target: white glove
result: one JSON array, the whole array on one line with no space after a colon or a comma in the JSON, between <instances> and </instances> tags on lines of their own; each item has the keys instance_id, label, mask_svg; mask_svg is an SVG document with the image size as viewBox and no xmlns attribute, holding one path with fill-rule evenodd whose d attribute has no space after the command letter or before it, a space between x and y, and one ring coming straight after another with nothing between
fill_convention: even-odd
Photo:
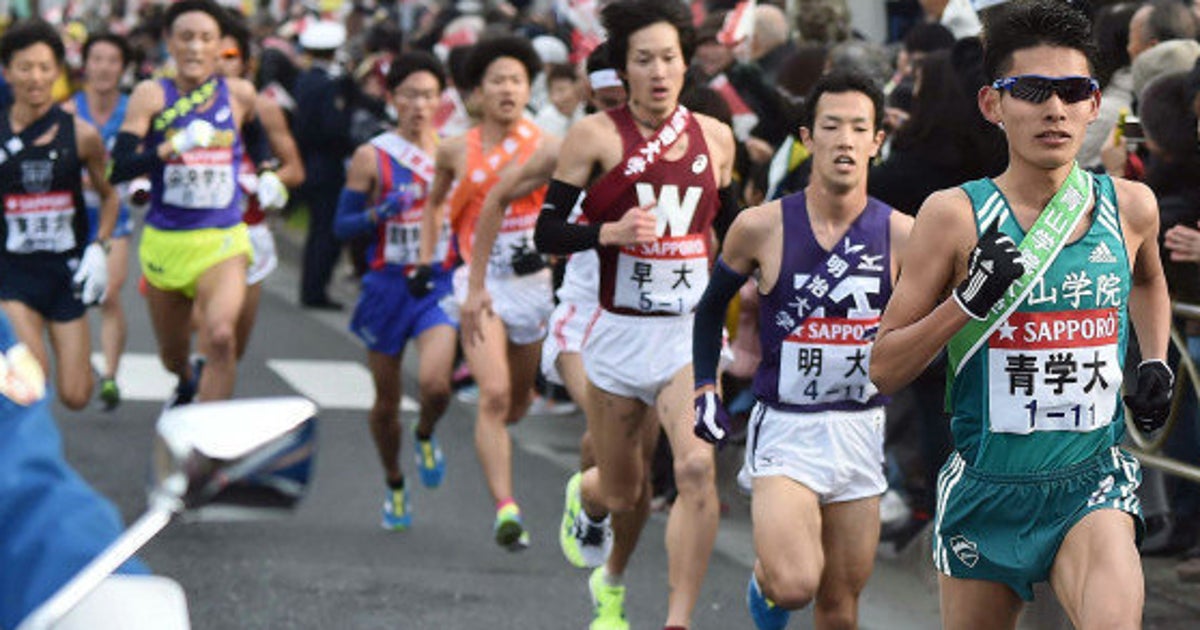
<instances>
[{"instance_id":1,"label":"white glove","mask_svg":"<svg viewBox=\"0 0 1200 630\"><path fill-rule=\"evenodd\" d=\"M193 119L184 129L175 133L170 140L171 148L178 156L196 148L206 148L212 145L216 131L212 124L205 120L199 119Z\"/></svg>"},{"instance_id":2,"label":"white glove","mask_svg":"<svg viewBox=\"0 0 1200 630\"><path fill-rule=\"evenodd\" d=\"M261 208L265 211L274 211L283 209L286 205L289 197L288 191L275 172L267 170L259 174L256 194Z\"/></svg>"},{"instance_id":3,"label":"white glove","mask_svg":"<svg viewBox=\"0 0 1200 630\"><path fill-rule=\"evenodd\" d=\"M151 199L151 184L148 178L144 177L138 177L128 182L126 204L134 211L141 213L145 211L148 207Z\"/></svg>"},{"instance_id":4,"label":"white glove","mask_svg":"<svg viewBox=\"0 0 1200 630\"><path fill-rule=\"evenodd\" d=\"M105 295L107 284L107 268L106 253L102 245L98 242L93 242L86 247L76 269L72 279L74 290L83 304L88 306L98 304L102 301Z\"/></svg>"}]
</instances>

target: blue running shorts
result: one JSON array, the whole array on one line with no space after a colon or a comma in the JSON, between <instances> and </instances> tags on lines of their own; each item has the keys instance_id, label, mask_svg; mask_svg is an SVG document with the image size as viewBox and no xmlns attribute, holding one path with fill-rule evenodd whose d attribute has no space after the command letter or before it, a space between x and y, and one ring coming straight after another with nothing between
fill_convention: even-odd
<instances>
[{"instance_id":1,"label":"blue running shorts","mask_svg":"<svg viewBox=\"0 0 1200 630\"><path fill-rule=\"evenodd\" d=\"M439 303L452 294L451 272L435 271L434 289L430 294L418 299L412 297L408 290L403 272L397 268L369 271L363 278L361 293L350 324L350 330L363 341L369 350L388 355L395 355L401 352L407 342L433 327L440 325L446 325L456 329L458 325L445 312Z\"/></svg>"}]
</instances>

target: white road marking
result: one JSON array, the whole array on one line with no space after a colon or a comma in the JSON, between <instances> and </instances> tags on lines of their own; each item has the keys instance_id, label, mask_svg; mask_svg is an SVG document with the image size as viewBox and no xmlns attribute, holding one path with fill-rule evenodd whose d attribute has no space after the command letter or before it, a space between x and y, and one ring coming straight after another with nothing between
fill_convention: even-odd
<instances>
[{"instance_id":1,"label":"white road marking","mask_svg":"<svg viewBox=\"0 0 1200 630\"><path fill-rule=\"evenodd\" d=\"M267 361L267 365L300 394L308 397L324 408L368 410L373 402L374 389L369 371L361 364L350 361L276 359ZM157 355L145 353L126 353L122 357L117 379L123 401L164 401L176 386L177 377L163 369ZM401 410L405 413L415 413L420 410L417 401L407 395L402 397ZM104 372L104 360L102 354L96 352L91 358L94 369L99 373Z\"/></svg>"}]
</instances>

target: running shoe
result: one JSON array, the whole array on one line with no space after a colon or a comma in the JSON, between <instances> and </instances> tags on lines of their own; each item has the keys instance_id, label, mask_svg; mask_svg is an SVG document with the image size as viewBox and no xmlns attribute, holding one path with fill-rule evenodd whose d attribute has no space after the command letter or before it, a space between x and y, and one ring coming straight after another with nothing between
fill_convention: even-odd
<instances>
[{"instance_id":1,"label":"running shoe","mask_svg":"<svg viewBox=\"0 0 1200 630\"><path fill-rule=\"evenodd\" d=\"M443 480L446 468L445 458L436 437L431 435L429 440L420 440L414 432L413 440L416 464L423 485L428 488L437 488Z\"/></svg>"},{"instance_id":2,"label":"running shoe","mask_svg":"<svg viewBox=\"0 0 1200 630\"><path fill-rule=\"evenodd\" d=\"M494 526L494 536L497 543L509 551L520 551L526 549L530 543L530 536L523 526L519 507L514 503L509 503L497 511Z\"/></svg>"},{"instance_id":3,"label":"running shoe","mask_svg":"<svg viewBox=\"0 0 1200 630\"><path fill-rule=\"evenodd\" d=\"M120 390L114 378L103 378L100 384L99 397L103 411L113 411L118 407L121 401Z\"/></svg>"},{"instance_id":4,"label":"running shoe","mask_svg":"<svg viewBox=\"0 0 1200 630\"><path fill-rule=\"evenodd\" d=\"M755 626L759 630L783 630L788 624L791 612L778 606L764 595L760 589L755 576L752 571L747 590L747 605Z\"/></svg>"},{"instance_id":5,"label":"running shoe","mask_svg":"<svg viewBox=\"0 0 1200 630\"><path fill-rule=\"evenodd\" d=\"M473 382L456 390L455 395L456 400L464 404L473 405L477 404L479 399L479 387Z\"/></svg>"},{"instance_id":6,"label":"running shoe","mask_svg":"<svg viewBox=\"0 0 1200 630\"><path fill-rule=\"evenodd\" d=\"M411 526L411 506L407 492L402 488L388 488L382 508L382 519L381 526L385 529L395 531L402 531Z\"/></svg>"},{"instance_id":7,"label":"running shoe","mask_svg":"<svg viewBox=\"0 0 1200 630\"><path fill-rule=\"evenodd\" d=\"M625 617L624 605L625 591L625 586L611 586L607 584L604 578L605 567L596 567L589 579L588 585L595 612L595 617L589 626L589 630L628 630L629 625Z\"/></svg>"},{"instance_id":8,"label":"running shoe","mask_svg":"<svg viewBox=\"0 0 1200 630\"><path fill-rule=\"evenodd\" d=\"M564 507L560 531L560 545L563 553L569 563L578 568L594 568L604 563L612 549L611 517L607 516L601 524L593 524L582 509L580 486L582 478L582 472L576 472L570 479L566 487Z\"/></svg>"}]
</instances>

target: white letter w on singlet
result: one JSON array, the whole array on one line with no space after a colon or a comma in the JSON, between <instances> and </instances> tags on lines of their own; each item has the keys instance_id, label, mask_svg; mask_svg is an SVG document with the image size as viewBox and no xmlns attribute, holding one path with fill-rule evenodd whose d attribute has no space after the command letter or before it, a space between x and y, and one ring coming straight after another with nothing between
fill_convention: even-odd
<instances>
[{"instance_id":1,"label":"white letter w on singlet","mask_svg":"<svg viewBox=\"0 0 1200 630\"><path fill-rule=\"evenodd\" d=\"M662 185L656 200L653 184L638 182L635 186L639 205L656 204L654 211L657 218L656 233L660 238L666 234L666 227L670 226L670 236L687 236L703 190L697 186L688 187L681 202L678 186L672 184Z\"/></svg>"}]
</instances>

